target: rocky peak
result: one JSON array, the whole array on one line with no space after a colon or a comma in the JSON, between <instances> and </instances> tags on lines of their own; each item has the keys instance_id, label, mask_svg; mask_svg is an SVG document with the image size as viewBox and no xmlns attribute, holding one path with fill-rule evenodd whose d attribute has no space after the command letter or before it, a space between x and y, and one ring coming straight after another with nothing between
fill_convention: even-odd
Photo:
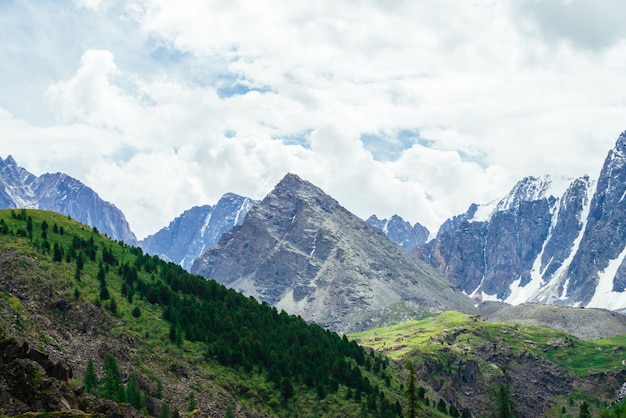
<instances>
[{"instance_id":1,"label":"rocky peak","mask_svg":"<svg viewBox=\"0 0 626 418\"><path fill-rule=\"evenodd\" d=\"M626 149L626 131L623 131L617 139L615 148L618 149L622 150Z\"/></svg>"},{"instance_id":2,"label":"rocky peak","mask_svg":"<svg viewBox=\"0 0 626 418\"><path fill-rule=\"evenodd\" d=\"M339 332L350 332L409 318L420 313L448 309L470 311L474 309L472 302L449 284L443 277L392 242L379 230L366 224L317 187L290 173L258 204L252 207L241 225L224 234L217 245L207 251L194 262L191 271L219 282L276 307ZM399 313L407 317L398 318Z\"/></svg>"},{"instance_id":3,"label":"rocky peak","mask_svg":"<svg viewBox=\"0 0 626 418\"><path fill-rule=\"evenodd\" d=\"M417 223L413 226L398 215L393 215L389 220L385 219L379 219L375 214L366 219L366 223L383 231L389 239L409 251L413 251L417 247L425 244L430 234L429 230L421 224Z\"/></svg>"}]
</instances>

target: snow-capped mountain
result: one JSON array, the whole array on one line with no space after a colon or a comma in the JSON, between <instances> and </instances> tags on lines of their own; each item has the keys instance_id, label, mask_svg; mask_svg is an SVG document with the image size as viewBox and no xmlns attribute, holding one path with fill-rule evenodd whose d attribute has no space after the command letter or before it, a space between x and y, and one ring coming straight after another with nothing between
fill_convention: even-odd
<instances>
[{"instance_id":1,"label":"snow-capped mountain","mask_svg":"<svg viewBox=\"0 0 626 418\"><path fill-rule=\"evenodd\" d=\"M253 205L257 202L249 198L240 196L232 193L227 193L219 200L215 206L206 205L194 207L184 212L167 226L156 233L147 237L139 243L143 250L148 253L158 255L162 258L181 265L185 269L190 270L193 261L201 254L216 243L223 234L243 222L244 217Z\"/></svg>"},{"instance_id":2,"label":"snow-capped mountain","mask_svg":"<svg viewBox=\"0 0 626 418\"><path fill-rule=\"evenodd\" d=\"M69 216L89 226L95 227L102 233L116 240L122 240L134 246L138 241L130 228L123 213L112 204L101 199L96 192L79 181L63 173L47 173L37 177L16 163L12 156L8 156L5 161L0 157L0 208L26 208L50 210Z\"/></svg>"},{"instance_id":3,"label":"snow-capped mountain","mask_svg":"<svg viewBox=\"0 0 626 418\"><path fill-rule=\"evenodd\" d=\"M614 148L609 153L596 182L585 176L572 180L556 176L528 177L517 183L508 195L487 205L471 205L467 212L444 222L435 239L415 251L418 256L435 267L469 295L481 300L499 300L514 304L535 302L574 306L598 307L618 310L626 308L626 157L626 131L619 136Z\"/></svg>"},{"instance_id":4,"label":"snow-capped mountain","mask_svg":"<svg viewBox=\"0 0 626 418\"><path fill-rule=\"evenodd\" d=\"M428 239L430 233L428 229L421 224L417 223L413 226L398 215L394 215L389 219L379 219L376 215L372 215L365 221L370 225L382 230L392 241L409 251L413 251L416 247L424 245Z\"/></svg>"}]
</instances>

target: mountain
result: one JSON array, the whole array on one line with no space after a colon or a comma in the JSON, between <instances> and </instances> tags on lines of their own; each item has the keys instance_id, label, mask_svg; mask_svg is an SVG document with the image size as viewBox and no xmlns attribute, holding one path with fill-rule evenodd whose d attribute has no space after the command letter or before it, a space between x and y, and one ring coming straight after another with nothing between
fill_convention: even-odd
<instances>
[{"instance_id":1,"label":"mountain","mask_svg":"<svg viewBox=\"0 0 626 418\"><path fill-rule=\"evenodd\" d=\"M137 240L122 212L112 204L101 199L96 192L79 181L65 174L59 173L47 173L37 177L18 165L11 155L4 160L0 157L0 208L33 208L49 210L69 216L91 227L95 227L101 232L116 240L121 240L131 244L136 244Z\"/></svg>"},{"instance_id":2,"label":"mountain","mask_svg":"<svg viewBox=\"0 0 626 418\"><path fill-rule=\"evenodd\" d=\"M378 219L377 215L372 215L365 221L370 225L382 230L392 241L409 251L413 250L417 247L422 246L426 243L430 234L429 230L421 224L417 223L413 226L397 215L393 215L389 220L385 219Z\"/></svg>"},{"instance_id":3,"label":"mountain","mask_svg":"<svg viewBox=\"0 0 626 418\"><path fill-rule=\"evenodd\" d=\"M285 311L339 332L353 331L447 309L456 309L468 312L475 311L472 301L450 285L441 275L387 238L382 231L369 225L348 211L320 189L292 174L288 174L261 202L251 208L241 225L224 234L218 244L201 255L192 265L191 272L212 279Z\"/></svg>"},{"instance_id":4,"label":"mountain","mask_svg":"<svg viewBox=\"0 0 626 418\"><path fill-rule=\"evenodd\" d=\"M207 205L194 207L186 211L174 220L166 227L139 242L139 246L148 253L158 255L165 260L172 261L189 271L194 260L207 249L213 246L225 232L242 223L246 214L257 201L231 193L227 193L213 206Z\"/></svg>"},{"instance_id":5,"label":"mountain","mask_svg":"<svg viewBox=\"0 0 626 418\"><path fill-rule=\"evenodd\" d=\"M597 307L618 310L626 308L626 268L624 264L626 241L626 131L619 136L614 148L609 152L597 181L585 176L575 179L566 179L554 176L528 177L522 180L503 198L486 205L471 205L467 212L444 222L435 239L415 251L418 257L435 267L466 293L481 300L497 300L515 304L534 302L573 306Z\"/></svg>"}]
</instances>

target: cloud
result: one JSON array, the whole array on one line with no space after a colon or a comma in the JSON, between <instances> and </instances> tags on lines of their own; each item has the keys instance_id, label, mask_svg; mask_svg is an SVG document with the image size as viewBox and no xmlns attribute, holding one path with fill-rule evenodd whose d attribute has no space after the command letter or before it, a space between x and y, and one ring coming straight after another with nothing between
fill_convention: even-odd
<instances>
[{"instance_id":1,"label":"cloud","mask_svg":"<svg viewBox=\"0 0 626 418\"><path fill-rule=\"evenodd\" d=\"M577 47L593 50L605 48L626 39L626 28L623 23L623 18L626 14L626 3L620 0L546 0L542 1L525 0L513 3L515 12L520 14L523 18L520 23L526 23L526 28L533 31L551 43L565 41L571 43Z\"/></svg>"},{"instance_id":2,"label":"cloud","mask_svg":"<svg viewBox=\"0 0 626 418\"><path fill-rule=\"evenodd\" d=\"M289 171L317 184L361 217L397 214L435 230L444 219L465 210L471 202L485 202L503 194L521 177L555 171L571 176L596 175L626 116L625 42L609 16L610 0L590 11L591 2L506 2L487 0L460 3L452 0L416 2L351 1L338 3L325 0L303 4L276 2L135 0L119 2L89 0L67 3L63 14L25 2L0 15L0 33L8 39L0 48L0 58L8 64L0 69L0 137L12 139L1 147L32 171L65 171L85 182L124 211L139 237L154 232L192 205L215 203L223 193L233 192L260 199ZM587 10L591 21L579 32L574 30ZM28 22L29 31L19 30L18 21ZM17 85L33 86L22 91Z\"/></svg>"}]
</instances>

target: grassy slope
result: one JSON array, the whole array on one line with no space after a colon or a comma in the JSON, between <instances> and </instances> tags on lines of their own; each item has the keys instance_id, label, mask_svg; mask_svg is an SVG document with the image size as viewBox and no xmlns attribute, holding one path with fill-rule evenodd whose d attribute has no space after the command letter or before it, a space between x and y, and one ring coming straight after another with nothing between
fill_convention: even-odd
<instances>
[{"instance_id":1,"label":"grassy slope","mask_svg":"<svg viewBox=\"0 0 626 418\"><path fill-rule=\"evenodd\" d=\"M434 360L443 364L450 358L455 359L450 372L441 371L441 377L449 377L455 373L455 364L469 360L477 361L480 372L488 376L487 380L499 381L502 373L497 364L487 362L479 353L488 344L498 345L499 349L510 353L511 357L519 356L536 357L548 360L570 376L574 383L569 393L549 400L552 406L543 412L547 415L564 416L577 416L577 407L583 399L594 406L599 415L602 406L613 401L622 382L624 367L621 362L626 358L626 334L607 339L585 341L563 333L540 327L487 322L479 318L448 310L440 315L384 328L371 330L350 335L360 344L377 350L396 360L412 359L417 363ZM562 415L563 407L568 412ZM444 386L439 392L446 392Z\"/></svg>"},{"instance_id":2,"label":"grassy slope","mask_svg":"<svg viewBox=\"0 0 626 418\"><path fill-rule=\"evenodd\" d=\"M107 287L117 306L116 314L110 312L110 301L99 301L98 264L101 260L101 249L108 248L121 263L128 262L132 265L135 257L128 246L121 242L114 242L93 230L65 216L47 211L27 210L33 222L32 238L16 236L18 230L26 230L27 222L13 218L11 210L0 210L0 217L11 232L0 237L0 325L10 336L23 338L53 359L64 359L74 370L73 386L80 386L88 359L93 360L98 374L102 378L102 364L107 353L115 354L123 374L137 373L144 383L145 392L154 395L157 380L163 383L163 397L170 409L184 412L188 405L187 396L193 392L199 408L210 416L221 416L229 405L237 416L284 416L361 417L366 400L347 399L345 386L321 400L315 391L296 383L296 395L285 404L278 389L267 380L265 371L225 367L207 356L205 343L184 341L180 348L168 339L170 324L162 320L162 308L136 296L130 304L121 293L122 281L112 267L106 275ZM52 258L54 242L68 249L75 236L85 240L92 239L99 250L95 261L86 261L79 280L75 279L76 262L54 262ZM403 372L395 363L387 369L388 383L377 374L363 368L363 374L374 384L380 386L387 399L404 405ZM44 252L41 227L44 220L48 223L47 240L52 248ZM423 416L442 416L434 408L425 408ZM155 279L142 270L138 277L147 282ZM137 318L130 314L136 306L142 314ZM55 225L63 230L63 234L52 232Z\"/></svg>"},{"instance_id":3,"label":"grassy slope","mask_svg":"<svg viewBox=\"0 0 626 418\"><path fill-rule=\"evenodd\" d=\"M121 262L128 261L132 264L134 257L126 246L94 233L91 229L62 215L43 211L27 210L34 223L33 239L0 236L0 252L20 254L11 259L11 266L30 293L44 294L51 297L44 301L21 300L8 289L0 289L1 321L10 334L35 342L35 346L53 356L65 358L74 368L73 385L79 385L88 359L93 360L100 375L105 351L113 352L123 373L136 372L151 381L154 386L159 379L164 383L164 399L169 402L172 411L176 408L182 412L189 406L186 397L192 391L201 410L218 413L230 405L240 416L292 416L294 411L309 411L324 416L333 416L337 413L347 416L358 416L350 410L358 410L358 406L342 399L340 393L319 401L313 393L301 387L296 388L297 394L287 405L283 404L280 394L261 374L228 368L204 357L206 347L201 343L185 341L181 348L170 342L168 336L169 324L162 319L162 308L135 297L131 305L120 293L122 281L116 274L107 273L108 289L117 303L117 314L113 315L107 308L110 302L98 302L99 286L97 279L99 253L96 262L86 262L79 281L74 280L75 263L54 262L37 248L42 243L40 225L44 219L48 224L48 242L70 246L74 235L86 239L93 237L97 247L110 247ZM73 308L68 312L94 313L93 330L88 336L75 335L76 329L66 323L77 319L56 309L48 309L49 302L69 301ZM25 228L26 223L12 218L9 211L0 211L0 216L13 232ZM54 223L64 228L64 235L52 233ZM142 316L135 318L130 313L134 307L139 307ZM151 276L141 271L140 278L149 281ZM81 295L75 300L76 289Z\"/></svg>"}]
</instances>

